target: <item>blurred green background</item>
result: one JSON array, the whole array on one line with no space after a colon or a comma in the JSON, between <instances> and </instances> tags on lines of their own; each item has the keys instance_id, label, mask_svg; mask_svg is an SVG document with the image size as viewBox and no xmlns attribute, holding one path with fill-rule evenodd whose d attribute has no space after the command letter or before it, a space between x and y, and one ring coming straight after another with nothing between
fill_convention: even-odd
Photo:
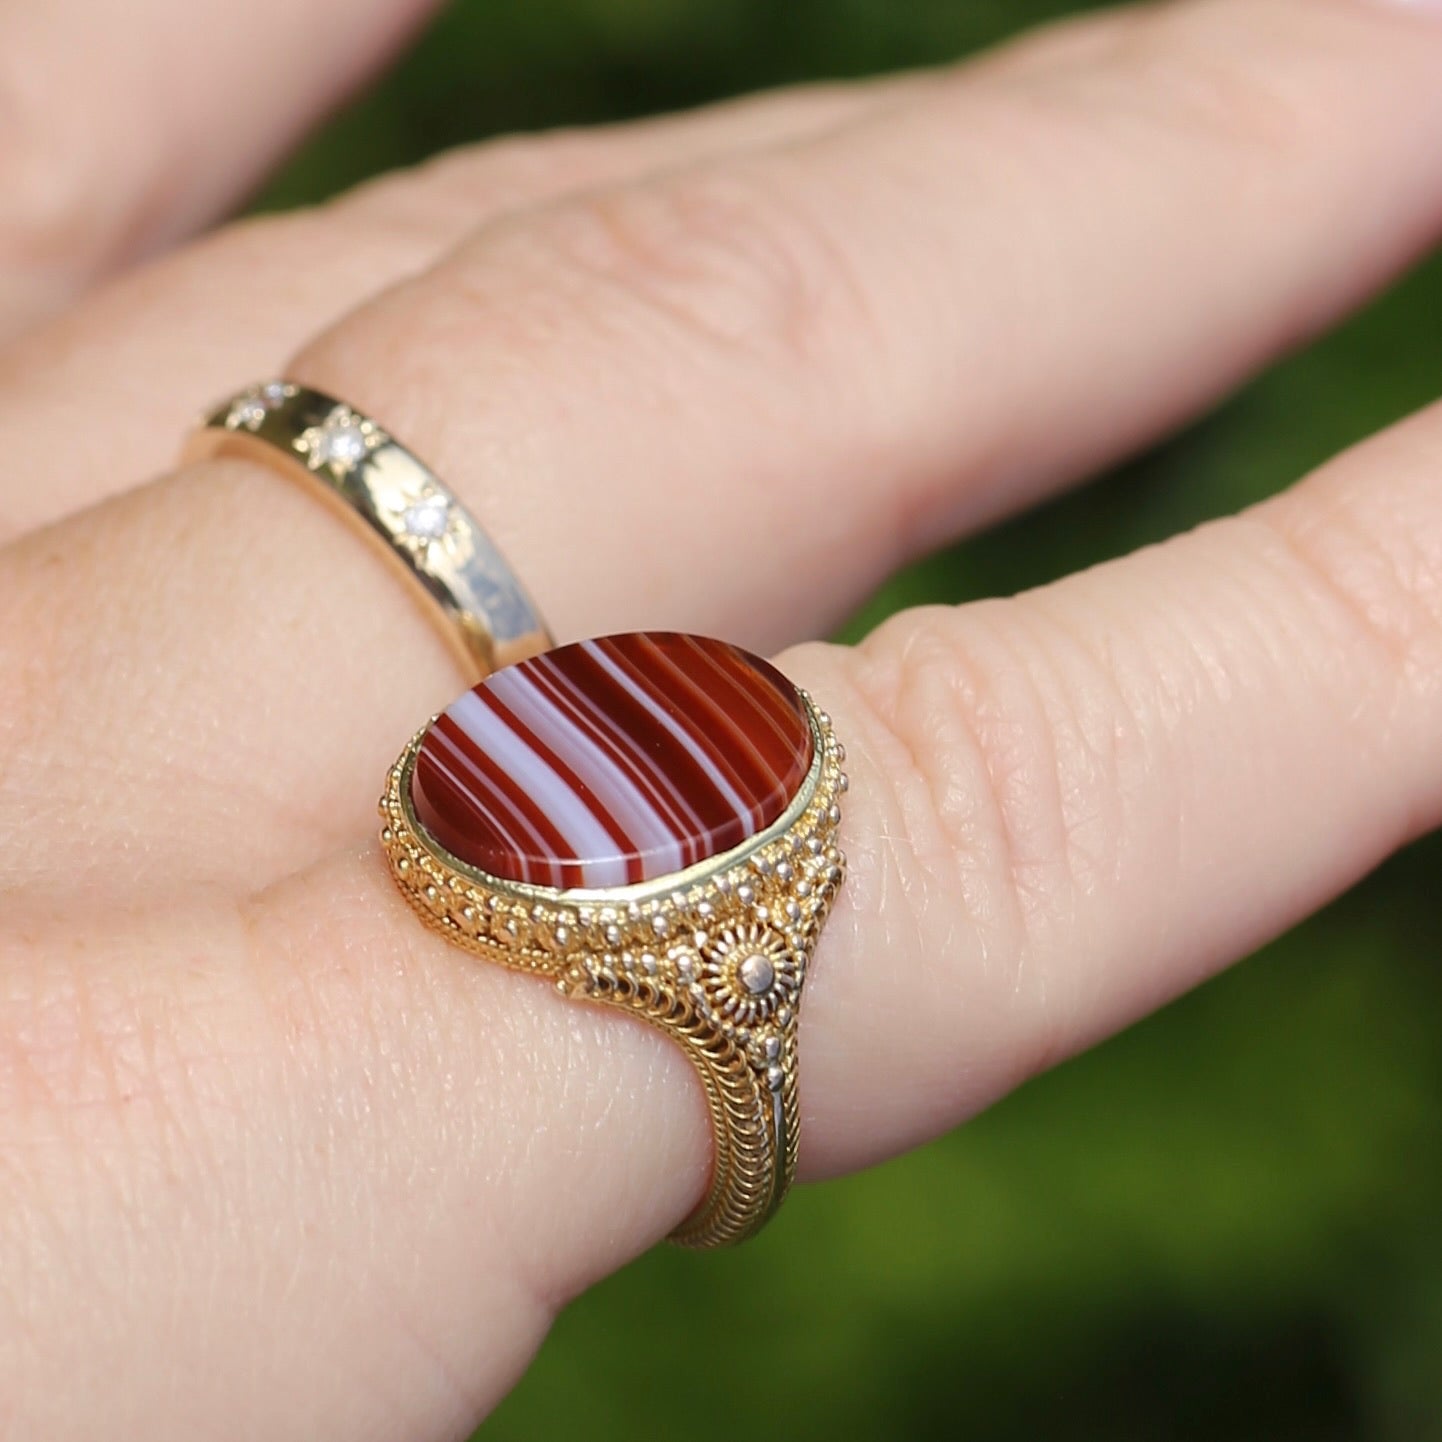
<instances>
[{"instance_id":1,"label":"blurred green background","mask_svg":"<svg viewBox=\"0 0 1442 1442\"><path fill-rule=\"evenodd\" d=\"M864 1177L801 1192L761 1241L733 1255L699 1258L661 1248L581 1301L561 1320L536 1366L482 1432L487 1439L684 1437L1029 1439L1428 1442L1442 1433L1442 910L1436 902L1442 846L1418 846L1329 911L1228 975L1109 1045L1035 1082L960 1132ZM465 0L448 12L386 83L336 121L282 176L265 200L276 206L316 198L368 173L503 130L627 117L778 83L944 61L1074 6L1033 0ZM1291 482L1324 457L1441 393L1442 266L1431 265L1324 343L1283 365L1183 436L1045 511L930 560L892 582L855 622L853 633L903 603L1007 593L1224 513ZM687 1405L663 1379L689 1377Z\"/></svg>"}]
</instances>

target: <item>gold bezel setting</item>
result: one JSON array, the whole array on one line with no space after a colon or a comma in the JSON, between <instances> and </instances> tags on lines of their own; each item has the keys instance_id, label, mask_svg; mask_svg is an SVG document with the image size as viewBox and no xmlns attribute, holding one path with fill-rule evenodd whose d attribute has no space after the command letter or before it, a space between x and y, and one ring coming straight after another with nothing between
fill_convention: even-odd
<instances>
[{"instance_id":1,"label":"gold bezel setting","mask_svg":"<svg viewBox=\"0 0 1442 1442\"><path fill-rule=\"evenodd\" d=\"M716 1246L741 1240L757 1231L777 1208L794 1176L798 1138L796 1033L799 1004L815 942L844 877L845 860L836 843L845 753L826 716L802 693L813 736L813 763L788 808L774 823L740 846L667 877L616 888L561 890L505 880L473 868L443 849L418 821L411 800L411 775L428 726L418 733L392 768L380 804L383 849L400 890L427 925L475 955L551 981L565 996L615 1007L655 1025L681 1044L697 1069L711 1109L715 1140L713 1178L704 1202L672 1237L686 1246Z\"/></svg>"}]
</instances>

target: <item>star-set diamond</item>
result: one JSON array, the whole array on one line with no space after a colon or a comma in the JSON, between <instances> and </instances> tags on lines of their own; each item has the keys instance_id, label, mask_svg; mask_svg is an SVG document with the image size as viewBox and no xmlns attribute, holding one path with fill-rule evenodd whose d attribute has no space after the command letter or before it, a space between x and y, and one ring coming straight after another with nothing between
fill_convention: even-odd
<instances>
[{"instance_id":1,"label":"star-set diamond","mask_svg":"<svg viewBox=\"0 0 1442 1442\"><path fill-rule=\"evenodd\" d=\"M336 406L320 425L308 428L295 442L296 449L304 456L311 470L327 466L338 476L348 475L374 450L383 444L387 438L375 425L359 416L346 405Z\"/></svg>"},{"instance_id":2,"label":"star-set diamond","mask_svg":"<svg viewBox=\"0 0 1442 1442\"><path fill-rule=\"evenodd\" d=\"M231 404L225 423L229 429L245 429L252 432L257 431L270 412L277 409L297 393L295 387L283 381L272 381L246 391Z\"/></svg>"},{"instance_id":3,"label":"star-set diamond","mask_svg":"<svg viewBox=\"0 0 1442 1442\"><path fill-rule=\"evenodd\" d=\"M406 534L415 539L425 541L437 541L444 537L450 525L450 503L443 495L432 495L423 498L406 507L401 516L401 525Z\"/></svg>"}]
</instances>

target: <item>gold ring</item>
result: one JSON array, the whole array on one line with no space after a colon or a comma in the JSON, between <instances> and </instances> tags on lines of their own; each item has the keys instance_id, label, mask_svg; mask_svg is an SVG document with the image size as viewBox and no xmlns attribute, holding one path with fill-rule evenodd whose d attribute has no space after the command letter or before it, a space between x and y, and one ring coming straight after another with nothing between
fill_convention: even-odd
<instances>
[{"instance_id":1,"label":"gold ring","mask_svg":"<svg viewBox=\"0 0 1442 1442\"><path fill-rule=\"evenodd\" d=\"M382 843L398 887L425 923L468 952L551 981L563 995L620 1009L661 1029L681 1046L700 1076L713 1124L714 1166L706 1198L672 1239L697 1248L738 1242L755 1233L777 1209L794 1177L798 1152L797 1019L813 948L845 873L837 843L844 754L827 716L770 664L720 641L660 631L613 636L561 647L489 676L421 729L391 770L381 803Z\"/></svg>"},{"instance_id":2,"label":"gold ring","mask_svg":"<svg viewBox=\"0 0 1442 1442\"><path fill-rule=\"evenodd\" d=\"M318 483L317 489L362 526L407 573L442 614L446 633L467 669L484 674L549 648L552 639L534 604L481 526L437 476L373 421L331 396L279 379L246 389L205 416L185 449L186 461L234 455L278 466L288 474Z\"/></svg>"}]
</instances>

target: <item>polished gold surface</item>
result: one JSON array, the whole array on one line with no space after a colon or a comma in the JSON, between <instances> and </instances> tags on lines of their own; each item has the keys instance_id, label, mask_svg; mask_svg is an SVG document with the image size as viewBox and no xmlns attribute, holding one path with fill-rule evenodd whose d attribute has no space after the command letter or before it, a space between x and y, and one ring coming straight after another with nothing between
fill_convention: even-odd
<instances>
[{"instance_id":1,"label":"polished gold surface","mask_svg":"<svg viewBox=\"0 0 1442 1442\"><path fill-rule=\"evenodd\" d=\"M780 1205L795 1175L799 1140L797 1022L806 976L820 930L842 882L845 861L836 844L844 754L827 718L806 699L815 745L813 765L792 804L774 824L740 846L678 874L640 885L599 890L560 890L511 882L479 872L442 849L418 822L411 804L410 776L425 730L418 734L392 769L380 804L383 846L399 888L426 924L471 953L551 981L566 996L616 1008L658 1027L680 1045L700 1076L712 1119L715 1161L707 1196L672 1239L695 1248L725 1245L753 1236Z\"/></svg>"},{"instance_id":2,"label":"polished gold surface","mask_svg":"<svg viewBox=\"0 0 1442 1442\"><path fill-rule=\"evenodd\" d=\"M435 474L374 422L334 398L287 381L271 381L238 394L205 417L185 448L188 461L217 456L240 456L273 466L310 483L357 523L416 584L469 672L478 677L549 648L553 642L536 608L483 528Z\"/></svg>"}]
</instances>

